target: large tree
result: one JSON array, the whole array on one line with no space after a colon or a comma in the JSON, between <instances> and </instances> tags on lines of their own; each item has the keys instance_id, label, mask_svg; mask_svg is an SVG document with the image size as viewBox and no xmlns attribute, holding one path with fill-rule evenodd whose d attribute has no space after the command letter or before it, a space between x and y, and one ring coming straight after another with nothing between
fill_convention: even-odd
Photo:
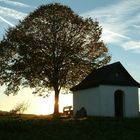
<instances>
[{"instance_id":1,"label":"large tree","mask_svg":"<svg viewBox=\"0 0 140 140\"><path fill-rule=\"evenodd\" d=\"M61 89L65 88L69 88L76 84L81 80L88 74L90 73L92 69L100 67L107 64L110 60L107 47L101 39L102 29L97 21L90 18L83 18L74 13L69 7L56 3L53 4L43 5L38 8L38 9L31 13L22 21L15 27L8 29L5 35L0 43L0 81L2 85L5 84L7 88L6 87L5 94L16 94L20 89L20 87L26 87L35 88L35 93L40 93L49 88L50 89L54 90L55 96L54 114L59 114L59 94Z\"/></svg>"}]
</instances>

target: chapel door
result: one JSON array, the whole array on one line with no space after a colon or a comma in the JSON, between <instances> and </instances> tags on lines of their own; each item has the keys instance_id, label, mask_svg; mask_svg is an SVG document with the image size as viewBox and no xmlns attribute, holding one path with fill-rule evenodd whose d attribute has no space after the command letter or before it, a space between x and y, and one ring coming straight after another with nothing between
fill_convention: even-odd
<instances>
[{"instance_id":1,"label":"chapel door","mask_svg":"<svg viewBox=\"0 0 140 140\"><path fill-rule=\"evenodd\" d=\"M115 116L118 117L123 117L124 107L124 105L123 100L124 102L123 95L124 97L123 91L119 90L118 89L115 93L114 99L115 98L114 100L115 104Z\"/></svg>"}]
</instances>

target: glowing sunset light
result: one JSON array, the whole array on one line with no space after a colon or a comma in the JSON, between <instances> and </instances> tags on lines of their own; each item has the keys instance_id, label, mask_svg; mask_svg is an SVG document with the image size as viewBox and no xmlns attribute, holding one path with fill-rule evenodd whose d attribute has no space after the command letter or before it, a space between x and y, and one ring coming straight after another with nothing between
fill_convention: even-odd
<instances>
[{"instance_id":1,"label":"glowing sunset light","mask_svg":"<svg viewBox=\"0 0 140 140\"><path fill-rule=\"evenodd\" d=\"M53 94L48 97L44 98L38 97L34 97L37 99L32 99L32 103L29 108L25 113L29 113L41 115L52 114L54 109L54 96ZM64 106L68 106L73 104L72 98L72 94L65 94L67 95L60 94L60 99L59 106L60 104L59 111L62 112L63 112L63 108Z\"/></svg>"},{"instance_id":2,"label":"glowing sunset light","mask_svg":"<svg viewBox=\"0 0 140 140\"><path fill-rule=\"evenodd\" d=\"M28 109L23 113L28 114L32 114L43 115L52 114L54 109L54 94L52 94L48 97L45 98L37 96L32 94L32 90L28 88L25 88L16 95L14 96L12 95L8 96L3 93L2 94L3 90L1 90L1 95L0 110L7 111L9 111L13 109L16 104L23 102L28 103L29 105ZM60 103L59 111L62 112L63 112L63 108L64 106L68 106L73 104L72 98L72 94L60 94Z\"/></svg>"}]
</instances>

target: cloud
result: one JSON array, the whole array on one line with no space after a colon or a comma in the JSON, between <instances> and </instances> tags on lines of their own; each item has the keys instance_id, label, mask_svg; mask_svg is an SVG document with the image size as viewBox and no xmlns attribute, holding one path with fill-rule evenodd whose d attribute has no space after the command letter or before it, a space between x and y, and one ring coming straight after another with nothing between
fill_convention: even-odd
<instances>
[{"instance_id":1,"label":"cloud","mask_svg":"<svg viewBox=\"0 0 140 140\"><path fill-rule=\"evenodd\" d=\"M132 25L134 27L140 29L140 26L138 25L134 25L136 24Z\"/></svg>"},{"instance_id":2,"label":"cloud","mask_svg":"<svg viewBox=\"0 0 140 140\"><path fill-rule=\"evenodd\" d=\"M129 41L123 44L123 48L126 50L134 50L136 53L138 49L139 51L140 47L140 41Z\"/></svg>"},{"instance_id":3,"label":"cloud","mask_svg":"<svg viewBox=\"0 0 140 140\"><path fill-rule=\"evenodd\" d=\"M23 19L27 14L17 11L13 9L8 8L0 6L0 15L3 16L9 16L16 19Z\"/></svg>"},{"instance_id":4,"label":"cloud","mask_svg":"<svg viewBox=\"0 0 140 140\"><path fill-rule=\"evenodd\" d=\"M17 2L10 0L0 0L2 2L7 3L5 4L10 4L15 5L21 7L31 7L31 6L23 3Z\"/></svg>"},{"instance_id":5,"label":"cloud","mask_svg":"<svg viewBox=\"0 0 140 140\"><path fill-rule=\"evenodd\" d=\"M20 20L24 19L25 16L27 16L27 14L22 12L20 12L16 10L9 8L1 6L0 7L0 27L1 25L0 30L0 39L1 41L2 37L4 34L7 28L9 28L9 26L14 27L19 21ZM0 0L1 1L3 0Z\"/></svg>"},{"instance_id":6,"label":"cloud","mask_svg":"<svg viewBox=\"0 0 140 140\"><path fill-rule=\"evenodd\" d=\"M111 43L114 42L118 42L118 39L122 38L120 39L125 39L129 40L131 38L122 34L120 34L116 32L114 32L110 30L104 29L102 35L103 33L102 38L105 42Z\"/></svg>"},{"instance_id":7,"label":"cloud","mask_svg":"<svg viewBox=\"0 0 140 140\"><path fill-rule=\"evenodd\" d=\"M2 17L0 15L0 20L4 21L4 22L13 27L15 27L15 25L10 22Z\"/></svg>"},{"instance_id":8,"label":"cloud","mask_svg":"<svg viewBox=\"0 0 140 140\"><path fill-rule=\"evenodd\" d=\"M139 38L138 37L140 33L138 30L139 28L140 30L140 11L139 13L140 7L140 0L130 1L131 0L128 0L124 1L117 1L117 3L114 3L109 5L105 7L101 7L97 9L92 10L82 14L81 16L88 17L90 17L94 19L96 18L97 20L103 28L103 31L102 38L105 42L110 43L114 43L118 45L118 44L126 50L132 51L135 52L134 50L135 50L134 48L136 48L137 52L140 52L140 47L136 46L139 45L134 41ZM126 45L130 44L129 43L134 46L133 47L133 49L126 49Z\"/></svg>"}]
</instances>

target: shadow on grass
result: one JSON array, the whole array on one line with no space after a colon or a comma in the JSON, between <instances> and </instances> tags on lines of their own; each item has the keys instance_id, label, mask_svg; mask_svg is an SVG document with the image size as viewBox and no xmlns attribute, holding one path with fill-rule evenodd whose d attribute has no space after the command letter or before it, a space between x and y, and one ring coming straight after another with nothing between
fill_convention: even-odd
<instances>
[{"instance_id":1,"label":"shadow on grass","mask_svg":"<svg viewBox=\"0 0 140 140\"><path fill-rule=\"evenodd\" d=\"M0 117L0 140L47 140L45 139L52 140L73 140L77 139L84 140L124 140L128 139L133 140L133 139L138 140L140 139L140 118L127 119L121 118L113 118L95 117L81 118L63 117L55 118L55 119L51 116L28 116L24 115L26 116L15 117L5 116Z\"/></svg>"}]
</instances>

